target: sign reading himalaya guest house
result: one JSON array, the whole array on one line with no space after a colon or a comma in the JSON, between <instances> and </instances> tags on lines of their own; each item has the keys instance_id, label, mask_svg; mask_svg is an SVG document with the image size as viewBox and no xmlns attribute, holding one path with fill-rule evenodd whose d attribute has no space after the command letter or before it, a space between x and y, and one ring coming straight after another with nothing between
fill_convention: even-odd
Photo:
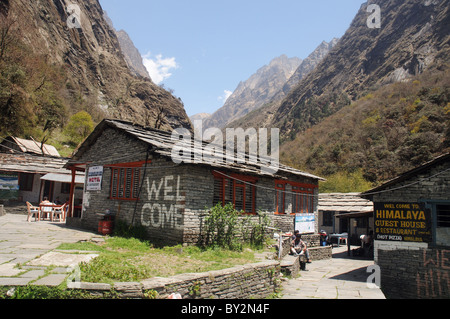
<instances>
[{"instance_id":1,"label":"sign reading himalaya guest house","mask_svg":"<svg viewBox=\"0 0 450 319\"><path fill-rule=\"evenodd\" d=\"M411 242L423 242L430 243L432 239L431 232L431 211L425 208L424 203L374 203L375 240Z\"/></svg>"}]
</instances>

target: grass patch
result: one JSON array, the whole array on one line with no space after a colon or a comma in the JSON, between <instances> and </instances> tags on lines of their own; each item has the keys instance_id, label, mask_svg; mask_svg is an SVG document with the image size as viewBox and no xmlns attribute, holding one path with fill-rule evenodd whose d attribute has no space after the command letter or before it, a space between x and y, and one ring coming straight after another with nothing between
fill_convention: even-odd
<instances>
[{"instance_id":1,"label":"grass patch","mask_svg":"<svg viewBox=\"0 0 450 319\"><path fill-rule=\"evenodd\" d=\"M252 249L245 249L241 252L219 249L202 249L196 246L185 247L179 246L160 248L154 248L150 243L133 238L111 237L101 244L87 242L72 244L63 244L57 249L66 250L89 251L98 251L100 256L86 264L80 264L82 282L108 283L138 281L154 277L167 277L183 273L195 273L228 268L238 265L256 262L255 253Z\"/></svg>"}]
</instances>

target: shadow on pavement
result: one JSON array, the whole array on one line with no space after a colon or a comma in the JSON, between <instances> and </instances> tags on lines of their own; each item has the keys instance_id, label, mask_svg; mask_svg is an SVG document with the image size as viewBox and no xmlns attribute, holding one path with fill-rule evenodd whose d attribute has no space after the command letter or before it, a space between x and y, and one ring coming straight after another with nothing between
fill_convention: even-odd
<instances>
[{"instance_id":1,"label":"shadow on pavement","mask_svg":"<svg viewBox=\"0 0 450 319\"><path fill-rule=\"evenodd\" d=\"M344 273L331 277L330 278L330 279L339 280L349 281L360 282L366 282L368 274L367 273L367 267L363 267L361 268L355 269L346 273Z\"/></svg>"}]
</instances>

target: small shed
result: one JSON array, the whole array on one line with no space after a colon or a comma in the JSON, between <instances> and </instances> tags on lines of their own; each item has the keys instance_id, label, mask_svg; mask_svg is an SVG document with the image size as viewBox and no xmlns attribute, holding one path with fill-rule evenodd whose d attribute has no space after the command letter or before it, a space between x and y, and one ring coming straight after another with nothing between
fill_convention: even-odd
<instances>
[{"instance_id":1,"label":"small shed","mask_svg":"<svg viewBox=\"0 0 450 319\"><path fill-rule=\"evenodd\" d=\"M323 193L319 195L319 228L329 234L347 234L347 245L361 245L360 235L369 235L373 228L373 204L370 200L362 198L360 193Z\"/></svg>"},{"instance_id":2,"label":"small shed","mask_svg":"<svg viewBox=\"0 0 450 319\"><path fill-rule=\"evenodd\" d=\"M328 233L347 233L351 230L348 221L351 218L356 219L356 232L352 232L356 235L367 234L372 227L373 219L373 204L370 200L362 198L360 193L323 193L319 195L319 226L321 230L324 230Z\"/></svg>"},{"instance_id":3,"label":"small shed","mask_svg":"<svg viewBox=\"0 0 450 319\"><path fill-rule=\"evenodd\" d=\"M45 197L52 201L59 201L64 202L69 199L71 182L72 180L70 172L64 167L69 159L65 158L24 153L19 152L17 153L0 153L0 193L0 199L5 203L24 203L28 201L36 205ZM82 196L82 192L84 181L84 173L80 172L76 176L76 184L74 190L75 201L81 206Z\"/></svg>"}]
</instances>

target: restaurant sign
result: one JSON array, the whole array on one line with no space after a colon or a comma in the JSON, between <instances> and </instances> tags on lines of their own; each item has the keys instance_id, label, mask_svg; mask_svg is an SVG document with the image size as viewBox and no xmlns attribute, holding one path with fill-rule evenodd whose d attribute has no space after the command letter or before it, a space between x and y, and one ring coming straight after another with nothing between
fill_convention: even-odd
<instances>
[{"instance_id":1,"label":"restaurant sign","mask_svg":"<svg viewBox=\"0 0 450 319\"><path fill-rule=\"evenodd\" d=\"M86 188L87 191L100 191L102 188L103 167L104 166L96 166L94 167L90 167L88 171L88 177Z\"/></svg>"},{"instance_id":2,"label":"restaurant sign","mask_svg":"<svg viewBox=\"0 0 450 319\"><path fill-rule=\"evenodd\" d=\"M431 210L425 208L425 204L421 203L390 203L374 203L374 212L375 240L390 241L413 242L424 242L429 243L432 241L431 230L432 221L431 220Z\"/></svg>"}]
</instances>

